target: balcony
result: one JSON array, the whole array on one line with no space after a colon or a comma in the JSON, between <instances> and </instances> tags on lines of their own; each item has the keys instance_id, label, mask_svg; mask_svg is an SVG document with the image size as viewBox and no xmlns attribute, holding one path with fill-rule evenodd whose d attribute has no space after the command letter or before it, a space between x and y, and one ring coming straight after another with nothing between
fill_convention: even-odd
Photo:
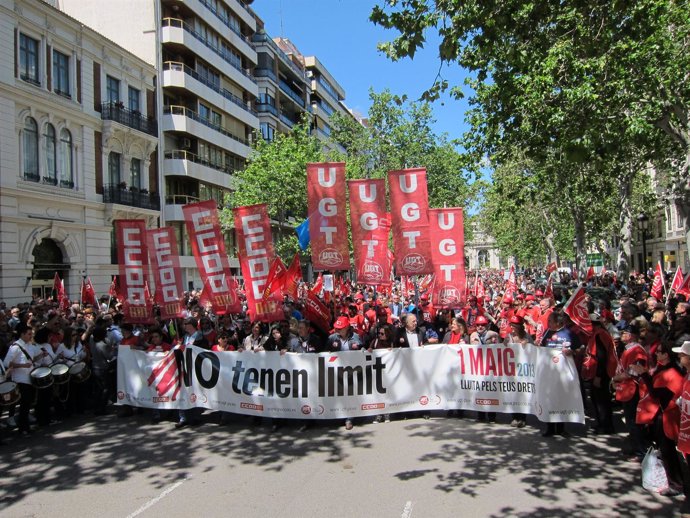
<instances>
[{"instance_id":1,"label":"balcony","mask_svg":"<svg viewBox=\"0 0 690 518\"><path fill-rule=\"evenodd\" d=\"M287 116L285 114L281 113L279 116L280 121L284 123L288 128L292 128L297 122L291 119Z\"/></svg>"},{"instance_id":2,"label":"balcony","mask_svg":"<svg viewBox=\"0 0 690 518\"><path fill-rule=\"evenodd\" d=\"M174 71L181 72L193 78L231 102L246 111L255 116L257 116L257 112L246 104L243 100L226 89L221 87L205 77L201 75L190 67L180 62L166 62L162 64L164 72L169 70Z\"/></svg>"},{"instance_id":3,"label":"balcony","mask_svg":"<svg viewBox=\"0 0 690 518\"><path fill-rule=\"evenodd\" d=\"M304 100L288 85L288 83L281 79L279 82L280 89L292 99L296 103L302 108L304 109L306 104Z\"/></svg>"},{"instance_id":4,"label":"balcony","mask_svg":"<svg viewBox=\"0 0 690 518\"><path fill-rule=\"evenodd\" d=\"M255 33L252 37L252 42L257 43L266 43L272 50L297 76L299 78L306 80L306 74L304 70L300 69L280 47L265 33Z\"/></svg>"},{"instance_id":5,"label":"balcony","mask_svg":"<svg viewBox=\"0 0 690 518\"><path fill-rule=\"evenodd\" d=\"M272 80L277 83L278 81L277 77L273 70L266 68L262 68L258 67L254 69L254 74L255 78L268 78Z\"/></svg>"},{"instance_id":6,"label":"balcony","mask_svg":"<svg viewBox=\"0 0 690 518\"><path fill-rule=\"evenodd\" d=\"M173 105L164 107L164 114L179 115L200 123L207 127L212 129L221 134L229 138L246 146L251 146L249 140L235 136L221 126L201 116L197 113L183 106L177 106Z\"/></svg>"},{"instance_id":7,"label":"balcony","mask_svg":"<svg viewBox=\"0 0 690 518\"><path fill-rule=\"evenodd\" d=\"M316 79L316 83L337 102L340 103L340 98L338 94L333 87L324 80L323 81L320 75Z\"/></svg>"},{"instance_id":8,"label":"balcony","mask_svg":"<svg viewBox=\"0 0 690 518\"><path fill-rule=\"evenodd\" d=\"M212 12L220 21L234 33L248 43L250 42L249 38L241 33L236 27L230 24L228 20L221 15L217 10L213 2L209 0L199 0L199 2Z\"/></svg>"},{"instance_id":9,"label":"balcony","mask_svg":"<svg viewBox=\"0 0 690 518\"><path fill-rule=\"evenodd\" d=\"M132 111L123 107L123 103L106 102L101 104L101 119L113 121L124 125L128 127L145 133L152 136L157 137L157 124L155 120L152 120L137 111Z\"/></svg>"},{"instance_id":10,"label":"balcony","mask_svg":"<svg viewBox=\"0 0 690 518\"><path fill-rule=\"evenodd\" d=\"M141 192L124 188L117 184L104 185L103 196L103 203L112 203L145 209L159 211L160 209L160 200L157 193Z\"/></svg>"},{"instance_id":11,"label":"balcony","mask_svg":"<svg viewBox=\"0 0 690 518\"><path fill-rule=\"evenodd\" d=\"M164 18L162 21L162 27L167 27L180 28L184 30L230 65L238 71L255 85L256 81L241 65L237 63L237 58L225 49L216 46L211 44L200 34L194 30L195 29L182 20L175 18Z\"/></svg>"},{"instance_id":12,"label":"balcony","mask_svg":"<svg viewBox=\"0 0 690 518\"><path fill-rule=\"evenodd\" d=\"M40 180L40 175L36 173L32 173L26 172L23 175L23 179L26 181L39 182Z\"/></svg>"},{"instance_id":13,"label":"balcony","mask_svg":"<svg viewBox=\"0 0 690 518\"><path fill-rule=\"evenodd\" d=\"M257 112L262 113L269 113L275 116L275 117L279 117L278 109L274 106L269 104L257 104L256 107Z\"/></svg>"},{"instance_id":14,"label":"balcony","mask_svg":"<svg viewBox=\"0 0 690 518\"><path fill-rule=\"evenodd\" d=\"M234 172L233 168L220 164L214 163L186 150L173 150L169 151L166 151L164 155L165 159L172 160L185 160L208 167L227 174L231 174Z\"/></svg>"}]
</instances>

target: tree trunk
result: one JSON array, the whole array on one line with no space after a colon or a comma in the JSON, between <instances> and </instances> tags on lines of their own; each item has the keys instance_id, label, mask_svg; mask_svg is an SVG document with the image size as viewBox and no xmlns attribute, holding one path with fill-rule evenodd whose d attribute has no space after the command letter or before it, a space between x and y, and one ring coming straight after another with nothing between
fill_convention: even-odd
<instances>
[{"instance_id":1,"label":"tree trunk","mask_svg":"<svg viewBox=\"0 0 690 518\"><path fill-rule=\"evenodd\" d=\"M621 211L619 217L620 230L616 268L618 278L624 280L628 279L630 268L629 262L632 252L632 236L634 221L631 204L632 186L632 181L633 175L629 173L618 176L618 188L621 201Z\"/></svg>"},{"instance_id":2,"label":"tree trunk","mask_svg":"<svg viewBox=\"0 0 690 518\"><path fill-rule=\"evenodd\" d=\"M583 278L584 274L586 271L586 254L587 250L586 247L585 224L583 215L577 211L573 211L576 244L577 268L578 281Z\"/></svg>"}]
</instances>

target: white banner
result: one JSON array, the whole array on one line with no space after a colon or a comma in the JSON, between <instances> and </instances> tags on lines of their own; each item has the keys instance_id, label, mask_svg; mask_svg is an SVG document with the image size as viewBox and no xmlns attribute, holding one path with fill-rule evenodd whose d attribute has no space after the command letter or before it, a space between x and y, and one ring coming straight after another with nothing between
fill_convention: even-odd
<instances>
[{"instance_id":1,"label":"white banner","mask_svg":"<svg viewBox=\"0 0 690 518\"><path fill-rule=\"evenodd\" d=\"M123 404L160 409L186 409L195 407L268 417L330 419L412 411L458 409L533 414L543 422L584 422L584 412L576 369L572 358L563 356L560 350L515 344L474 346L434 345L418 349L402 349L311 354L268 352L213 352L194 347L174 350L168 353L147 353L120 346L118 358L118 401Z\"/></svg>"}]
</instances>

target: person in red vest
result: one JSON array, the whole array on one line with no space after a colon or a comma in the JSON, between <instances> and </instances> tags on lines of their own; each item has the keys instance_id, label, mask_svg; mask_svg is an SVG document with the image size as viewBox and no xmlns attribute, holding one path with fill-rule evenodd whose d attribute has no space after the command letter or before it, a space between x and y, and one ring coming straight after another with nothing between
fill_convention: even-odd
<instances>
[{"instance_id":1,"label":"person in red vest","mask_svg":"<svg viewBox=\"0 0 690 518\"><path fill-rule=\"evenodd\" d=\"M637 415L637 422L649 423L656 446L660 451L669 484L668 488L659 493L663 496L675 496L679 494L683 483L682 469L679 458L676 454L676 442L679 436L680 412L676 400L682 395L683 375L677 363L677 358L668 342L662 342L656 350L657 365L652 374L645 366L634 364L630 367L640 378L648 393L638 404Z\"/></svg>"},{"instance_id":2,"label":"person in red vest","mask_svg":"<svg viewBox=\"0 0 690 518\"><path fill-rule=\"evenodd\" d=\"M476 296L472 295L468 299L468 304L462 308L461 313L462 318L466 323L470 336L476 329L476 320L480 315L484 315L484 309L478 305L478 300Z\"/></svg>"},{"instance_id":3,"label":"person in red vest","mask_svg":"<svg viewBox=\"0 0 690 518\"><path fill-rule=\"evenodd\" d=\"M595 434L615 434L612 417L612 404L610 390L610 383L618 368L618 359L614 340L603 324L598 314L590 314L593 333L588 337L581 374L586 383L591 383L590 396L596 422L594 429Z\"/></svg>"},{"instance_id":4,"label":"person in red vest","mask_svg":"<svg viewBox=\"0 0 690 518\"><path fill-rule=\"evenodd\" d=\"M551 298L542 298L539 303L539 310L540 308L539 316L535 319L528 315L524 319L535 328L535 343L540 344L548 328L548 320L549 316L553 311Z\"/></svg>"},{"instance_id":5,"label":"person in red vest","mask_svg":"<svg viewBox=\"0 0 690 518\"><path fill-rule=\"evenodd\" d=\"M615 399L623 404L623 411L631 445L629 451L639 462L643 459L648 445L643 433L642 427L636 423L637 408L640 398L639 385L639 376L632 366L637 365L647 368L649 364L648 353L639 342L640 327L636 322L628 325L622 330L621 339L624 344L624 349L621 355L618 369L616 374L612 379L615 385L616 392Z\"/></svg>"},{"instance_id":6,"label":"person in red vest","mask_svg":"<svg viewBox=\"0 0 690 518\"><path fill-rule=\"evenodd\" d=\"M497 319L496 324L499 330L501 340L502 342L510 332L510 319L514 316L516 312L513 306L514 302L514 298L509 295L503 297L502 308Z\"/></svg>"},{"instance_id":7,"label":"person in red vest","mask_svg":"<svg viewBox=\"0 0 690 518\"><path fill-rule=\"evenodd\" d=\"M350 325L355 333L357 333L360 337L360 338L364 336L366 332L365 320L362 314L358 312L358 306L354 304L350 304L348 307L348 317Z\"/></svg>"},{"instance_id":8,"label":"person in red vest","mask_svg":"<svg viewBox=\"0 0 690 518\"><path fill-rule=\"evenodd\" d=\"M433 305L429 300L429 296L425 294L420 297L420 310L422 317L422 321L421 326L427 329L432 328L435 320L436 314L436 310Z\"/></svg>"}]
</instances>

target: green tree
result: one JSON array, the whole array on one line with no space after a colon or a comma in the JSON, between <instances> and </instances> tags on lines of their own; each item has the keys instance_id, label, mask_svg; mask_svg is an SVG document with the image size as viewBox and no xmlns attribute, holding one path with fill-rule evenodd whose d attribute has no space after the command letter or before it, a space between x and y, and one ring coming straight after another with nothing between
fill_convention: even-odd
<instances>
[{"instance_id":1,"label":"green tree","mask_svg":"<svg viewBox=\"0 0 690 518\"><path fill-rule=\"evenodd\" d=\"M375 7L370 18L382 26L398 30L400 35L381 47L393 60L412 56L425 42L426 30L437 31L441 37L439 59L457 63L472 73L466 84L472 89L468 145L477 157L489 157L494 165L511 160L512 149L519 149L549 175L544 181L559 182L571 197L573 222L579 250L583 252L587 239L599 231L585 227L588 204L601 198L587 189L582 177L627 176L618 186L618 196L630 197L634 170L646 160L676 164L667 176L669 190L686 216L686 229L690 229L687 217L690 213L690 99L688 37L690 33L690 11L686 1L660 0L640 0L632 2L596 0L564 2L513 0L449 0L444 2L425 0L390 0L385 7ZM630 217L631 198L622 198L624 237L630 235L632 223ZM442 78L424 96L431 100L449 86ZM454 95L463 96L463 85L452 86ZM659 144L665 139L675 145Z\"/></svg>"},{"instance_id":2,"label":"green tree","mask_svg":"<svg viewBox=\"0 0 690 518\"><path fill-rule=\"evenodd\" d=\"M236 187L226 200L226 206L222 212L221 217L225 227L233 227L232 208L261 203L267 203L269 216L278 224L274 229L274 241L277 254L285 261L289 261L299 248L295 233L291 230L290 217L300 222L307 217L306 163L324 161L321 142L310 134L308 119L304 118L290 133L277 135L273 141L267 142L257 132L247 166L236 174Z\"/></svg>"}]
</instances>

